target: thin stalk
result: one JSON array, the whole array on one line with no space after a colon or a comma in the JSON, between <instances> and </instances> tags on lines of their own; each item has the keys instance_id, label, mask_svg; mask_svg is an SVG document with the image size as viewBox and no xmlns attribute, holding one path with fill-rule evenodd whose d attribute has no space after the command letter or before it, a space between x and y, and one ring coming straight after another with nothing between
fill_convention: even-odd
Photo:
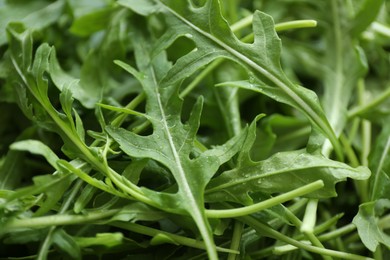
<instances>
[{"instance_id":1,"label":"thin stalk","mask_svg":"<svg viewBox=\"0 0 390 260\"><path fill-rule=\"evenodd\" d=\"M349 164L353 167L358 167L360 164L359 160L352 146L347 137L343 134L341 134L340 137L340 141L344 148L344 151L348 160L349 160Z\"/></svg>"},{"instance_id":2,"label":"thin stalk","mask_svg":"<svg viewBox=\"0 0 390 260\"><path fill-rule=\"evenodd\" d=\"M299 228L306 238L309 239L312 244L320 248L325 248L318 238L315 236L314 232L314 228L316 220L316 215L318 200L310 199L307 205L305 214L303 222L287 209L286 210L286 215L293 224L298 228ZM322 255L323 260L331 260L332 258L326 255Z\"/></svg>"},{"instance_id":3,"label":"thin stalk","mask_svg":"<svg viewBox=\"0 0 390 260\"><path fill-rule=\"evenodd\" d=\"M37 259L41 260L42 259L46 259L49 250L52 242L52 236L54 232L57 228L57 226L51 226L47 234L45 239L41 245L40 249L37 256ZM72 191L69 196L64 202L58 214L62 214L66 212L70 206L80 189L83 182L81 179L78 179L72 190Z\"/></svg>"},{"instance_id":4,"label":"thin stalk","mask_svg":"<svg viewBox=\"0 0 390 260\"><path fill-rule=\"evenodd\" d=\"M381 155L377 169L375 173L373 173L373 185L371 190L370 201L373 201L375 198L375 194L377 194L378 186L379 188L380 175L386 173L382 173L383 167L386 160L388 160L388 156L390 149L390 136L389 136L384 147L384 150Z\"/></svg>"},{"instance_id":5,"label":"thin stalk","mask_svg":"<svg viewBox=\"0 0 390 260\"><path fill-rule=\"evenodd\" d=\"M143 92L141 92L125 106L125 108L133 110L141 103L145 100L145 93ZM121 112L111 123L111 125L114 126L118 127L118 126L122 125L122 124L127 116L129 115L122 113Z\"/></svg>"},{"instance_id":6,"label":"thin stalk","mask_svg":"<svg viewBox=\"0 0 390 260\"><path fill-rule=\"evenodd\" d=\"M352 232L356 230L356 227L353 223L349 224L340 228L338 228L329 232L318 236L318 239L321 241L327 241L332 240L336 238L341 237Z\"/></svg>"},{"instance_id":7,"label":"thin stalk","mask_svg":"<svg viewBox=\"0 0 390 260\"><path fill-rule=\"evenodd\" d=\"M347 113L349 119L368 113L373 109L377 107L388 100L390 97L390 86L385 87L386 90L379 95L370 102L368 103L358 104L360 105L348 111L348 115Z\"/></svg>"},{"instance_id":8,"label":"thin stalk","mask_svg":"<svg viewBox=\"0 0 390 260\"><path fill-rule=\"evenodd\" d=\"M182 236L177 235L149 227L134 223L126 222L121 222L118 221L110 223L110 225L134 232L152 237L154 237L161 234L170 238L170 240L176 243L181 245L199 249L205 250L206 246L204 242L194 239L189 238ZM216 246L215 249L220 252L238 254L239 252L237 251Z\"/></svg>"},{"instance_id":9,"label":"thin stalk","mask_svg":"<svg viewBox=\"0 0 390 260\"><path fill-rule=\"evenodd\" d=\"M233 232L232 241L231 239L230 249L235 251L239 251L242 237L244 229L244 227L243 223L237 220L235 220ZM227 260L236 260L237 256L237 254L229 253Z\"/></svg>"},{"instance_id":10,"label":"thin stalk","mask_svg":"<svg viewBox=\"0 0 390 260\"><path fill-rule=\"evenodd\" d=\"M316 181L296 189L277 196L255 204L249 206L238 208L232 209L218 210L214 210L210 209L206 210L206 216L209 218L231 218L244 216L252 214L271 207L278 205L282 203L312 192L321 188L325 185L322 180Z\"/></svg>"},{"instance_id":11,"label":"thin stalk","mask_svg":"<svg viewBox=\"0 0 390 260\"><path fill-rule=\"evenodd\" d=\"M76 225L88 223L93 223L110 217L115 215L121 210L116 209L114 210L110 210L94 211L87 213L89 214L81 215L59 214L33 218L17 219L13 219L7 222L2 228L2 232L6 232L13 229L30 228L41 228L50 226L69 225Z\"/></svg>"},{"instance_id":12,"label":"thin stalk","mask_svg":"<svg viewBox=\"0 0 390 260\"><path fill-rule=\"evenodd\" d=\"M371 123L367 120L363 119L361 122L361 127L362 131L361 136L362 147L360 156L360 160L363 166L367 166L368 168L368 157L371 150ZM360 181L356 181L359 186L361 192L360 197L362 203L369 201L369 181L367 180L362 180ZM359 105L361 105L365 103L365 86L364 81L365 80L361 79L358 82L358 91Z\"/></svg>"},{"instance_id":13,"label":"thin stalk","mask_svg":"<svg viewBox=\"0 0 390 260\"><path fill-rule=\"evenodd\" d=\"M306 233L304 234L313 233L314 227L316 223L318 202L318 199L310 199L308 203L306 209L303 221L300 227L301 232Z\"/></svg>"},{"instance_id":14,"label":"thin stalk","mask_svg":"<svg viewBox=\"0 0 390 260\"><path fill-rule=\"evenodd\" d=\"M361 260L367 260L369 259L374 260L371 258L362 256L350 253L337 251L328 249L321 248L307 244L289 237L281 233L258 221L249 215L244 217L240 217L241 220L251 226L255 229L260 233L273 238L284 242L291 245L317 254L340 258L342 259Z\"/></svg>"},{"instance_id":15,"label":"thin stalk","mask_svg":"<svg viewBox=\"0 0 390 260\"><path fill-rule=\"evenodd\" d=\"M335 63L334 66L335 76L334 74L335 80L334 93L332 93L333 101L332 105L327 112L328 119L332 127L335 128L337 125L341 115L340 108L343 108L343 103L345 103L345 97L342 96L343 82L343 72L344 62L343 55L342 38L341 23L339 15L339 8L337 0L331 0L331 12L333 23L333 34L335 51L334 54ZM333 140L326 140L322 148L322 153L328 158L333 148L330 143ZM340 129L334 129L334 131L338 133Z\"/></svg>"}]
</instances>

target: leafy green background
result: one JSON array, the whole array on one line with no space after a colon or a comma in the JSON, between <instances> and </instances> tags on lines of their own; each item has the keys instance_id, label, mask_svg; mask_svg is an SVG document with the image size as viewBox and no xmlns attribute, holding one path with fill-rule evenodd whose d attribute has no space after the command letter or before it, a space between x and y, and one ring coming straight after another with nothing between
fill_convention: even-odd
<instances>
[{"instance_id":1,"label":"leafy green background","mask_svg":"<svg viewBox=\"0 0 390 260\"><path fill-rule=\"evenodd\" d=\"M73 259L104 259L112 257L123 259L271 259L385 259L389 258L390 158L390 2L386 0L329 1L207 0L76 0L0 0L0 258Z\"/></svg>"}]
</instances>

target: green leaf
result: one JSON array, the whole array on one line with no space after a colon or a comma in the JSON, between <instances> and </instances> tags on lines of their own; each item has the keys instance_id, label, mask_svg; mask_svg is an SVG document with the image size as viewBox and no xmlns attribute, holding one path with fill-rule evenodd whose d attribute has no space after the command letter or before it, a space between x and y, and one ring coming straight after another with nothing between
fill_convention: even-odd
<instances>
[{"instance_id":1,"label":"green leaf","mask_svg":"<svg viewBox=\"0 0 390 260\"><path fill-rule=\"evenodd\" d=\"M365 203L360 205L358 214L354 217L353 222L356 226L361 239L364 244L370 251L375 252L375 251L379 244L382 244L389 248L390 248L390 236L383 231L380 227L378 217L380 217L384 212L390 208L390 200L386 199L381 199L379 200Z\"/></svg>"},{"instance_id":2,"label":"green leaf","mask_svg":"<svg viewBox=\"0 0 390 260\"><path fill-rule=\"evenodd\" d=\"M143 188L143 192L163 209L169 211L182 214L189 214L195 221L204 240L211 258L216 256L211 230L204 212L204 205L203 192L206 185L216 172L220 165L231 158L238 150L235 140L224 147L220 147L201 154L194 159L190 158L199 124L199 120L202 107L202 101L200 97L194 106L187 122L183 124L181 120L181 110L182 102L177 93L177 86L159 83L159 79L164 76L166 71L170 66L163 55L159 55L154 58L150 57L148 43L139 32L134 32L138 39L133 43L138 55L136 59L140 73L131 73L137 75L142 75L139 79L144 89L147 99L145 116L151 123L153 127L153 134L146 136L142 136L121 128L107 127L106 131L120 146L125 153L135 158L150 158L156 160L170 170L178 185L178 192L173 194L158 192ZM124 68L131 72L135 71L128 65Z\"/></svg>"},{"instance_id":3,"label":"green leaf","mask_svg":"<svg viewBox=\"0 0 390 260\"><path fill-rule=\"evenodd\" d=\"M157 210L144 204L138 203L130 203L130 204L126 206L119 212L109 220L109 222L116 221L130 222L145 221L155 221L159 220L164 219L164 218L166 214L159 210Z\"/></svg>"},{"instance_id":4,"label":"green leaf","mask_svg":"<svg viewBox=\"0 0 390 260\"><path fill-rule=\"evenodd\" d=\"M371 25L371 24L376 18L379 12L384 1L382 0L364 0L360 7L358 11L355 15L353 20L350 25L350 28L352 36L357 37L368 27Z\"/></svg>"},{"instance_id":5,"label":"green leaf","mask_svg":"<svg viewBox=\"0 0 390 260\"><path fill-rule=\"evenodd\" d=\"M390 125L386 124L383 128L381 133L378 136L371 153L369 159L369 166L373 174L370 180L370 197L371 201L383 198L390 198L390 159Z\"/></svg>"},{"instance_id":6,"label":"green leaf","mask_svg":"<svg viewBox=\"0 0 390 260\"><path fill-rule=\"evenodd\" d=\"M158 11L159 5L152 0L147 0L140 2L136 0L119 0L118 2L119 4L131 9L137 13L144 16L149 15Z\"/></svg>"},{"instance_id":7,"label":"green leaf","mask_svg":"<svg viewBox=\"0 0 390 260\"><path fill-rule=\"evenodd\" d=\"M16 142L12 144L10 148L14 150L25 151L27 151L34 154L41 155L42 155L53 168L57 170L60 170L56 162L60 159L58 157L48 146L41 142L37 140L24 140L22 141Z\"/></svg>"},{"instance_id":8,"label":"green leaf","mask_svg":"<svg viewBox=\"0 0 390 260\"><path fill-rule=\"evenodd\" d=\"M25 26L34 30L40 30L58 21L59 18L62 13L65 1L57 1L52 3L45 1L6 1L9 2L5 5L0 6L0 46L5 44L7 39L6 36L6 31L4 30L10 22L22 22ZM45 17L45 20L40 18Z\"/></svg>"},{"instance_id":9,"label":"green leaf","mask_svg":"<svg viewBox=\"0 0 390 260\"><path fill-rule=\"evenodd\" d=\"M244 202L239 198L243 198L245 205L252 202L245 199L248 193L254 192L273 193L286 192L319 179L323 180L325 184L324 188L318 191L309 194L309 197L318 198L324 198L336 196L335 185L337 182L344 181L347 177L359 180L367 179L370 175L370 171L365 167L353 168L343 163L331 160L321 155L315 155L307 153L303 151L279 152L265 160L249 165L243 166L224 172L218 177L213 179L208 186L206 192L208 200L217 201L223 200Z\"/></svg>"},{"instance_id":10,"label":"green leaf","mask_svg":"<svg viewBox=\"0 0 390 260\"><path fill-rule=\"evenodd\" d=\"M63 251L67 253L71 258L76 259L81 259L81 252L80 248L76 242L73 237L68 234L62 229L56 229L53 234L52 238L52 242Z\"/></svg>"},{"instance_id":11,"label":"green leaf","mask_svg":"<svg viewBox=\"0 0 390 260\"><path fill-rule=\"evenodd\" d=\"M103 9L100 9L82 16L75 19L70 28L70 32L79 36L88 36L92 34L97 31L105 29L107 24L110 20L110 16L112 12L112 8L107 8Z\"/></svg>"},{"instance_id":12,"label":"green leaf","mask_svg":"<svg viewBox=\"0 0 390 260\"><path fill-rule=\"evenodd\" d=\"M90 85L85 86L81 84L79 79L75 78L64 72L60 66L56 56L55 49L50 57L50 74L51 78L56 86L61 90L65 89L69 89L73 97L81 102L86 108L91 108L100 100L100 96L98 91L94 91L91 89L89 89Z\"/></svg>"},{"instance_id":13,"label":"green leaf","mask_svg":"<svg viewBox=\"0 0 390 260\"><path fill-rule=\"evenodd\" d=\"M324 61L327 65L322 75L325 84L324 89L323 104L325 113L337 136L340 135L347 121L347 109L355 88L356 90L358 80L366 74L367 70L367 62L364 51L361 48L350 34L349 30L346 26L348 22L347 10L346 6L337 4L337 1L332 1L327 5L331 12L328 18L331 28L327 31L326 38L327 49L325 54ZM326 155L330 154L331 147L327 142L323 147L323 153ZM377 1L368 1L371 2L379 2Z\"/></svg>"},{"instance_id":14,"label":"green leaf","mask_svg":"<svg viewBox=\"0 0 390 260\"><path fill-rule=\"evenodd\" d=\"M280 152L267 159L257 162L253 162L250 157L251 148L255 140L256 134L255 121L249 126L248 135L238 158L238 164L236 168L223 172L221 175L211 180L205 191L207 201L230 201L239 202L243 204L251 204L252 200L248 195L252 193L260 192L270 194L290 191L304 185L320 179L324 181L324 188L309 194L308 197L319 198L323 198L336 196L335 184L346 179L347 177L359 180L367 179L370 175L369 168L363 167L353 168L343 163L331 160L319 154L311 154L301 150L285 152Z\"/></svg>"},{"instance_id":15,"label":"green leaf","mask_svg":"<svg viewBox=\"0 0 390 260\"><path fill-rule=\"evenodd\" d=\"M73 240L77 243L78 247L83 248L95 246L103 246L107 248L109 248L117 246L122 244L123 242L124 237L122 233L116 232L114 233L99 233L94 237L73 237Z\"/></svg>"},{"instance_id":16,"label":"green leaf","mask_svg":"<svg viewBox=\"0 0 390 260\"><path fill-rule=\"evenodd\" d=\"M221 14L218 0L206 1L204 6L194 9L188 1L154 1L160 4L160 12L164 13L167 19L169 29L158 41L155 47L155 53L158 53L172 44L178 37L185 36L194 41L197 47L195 51L189 53L178 60L162 80L162 84L171 85L191 75L200 67L209 63L217 58L225 57L239 63L252 72L253 76L279 91L283 92L290 102L300 109L311 121L316 129L330 139L339 157L343 157L340 145L319 103L317 98L311 98L314 94L309 90L301 87L291 82L284 73L280 65L280 57L281 47L280 40L275 32L273 20L269 15L256 11L253 18L254 44L243 43L236 38L227 23ZM134 8L130 4L128 8ZM271 98L276 96L271 94Z\"/></svg>"},{"instance_id":17,"label":"green leaf","mask_svg":"<svg viewBox=\"0 0 390 260\"><path fill-rule=\"evenodd\" d=\"M151 245L155 245L168 244L166 243L170 244L179 245L175 240L170 237L166 235L161 233L154 236L151 240Z\"/></svg>"}]
</instances>

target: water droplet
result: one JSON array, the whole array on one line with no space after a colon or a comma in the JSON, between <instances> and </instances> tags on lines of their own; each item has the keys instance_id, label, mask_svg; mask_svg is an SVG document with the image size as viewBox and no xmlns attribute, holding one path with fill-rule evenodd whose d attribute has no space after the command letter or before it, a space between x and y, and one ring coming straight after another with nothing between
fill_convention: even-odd
<instances>
[{"instance_id":1,"label":"water droplet","mask_svg":"<svg viewBox=\"0 0 390 260\"><path fill-rule=\"evenodd\" d=\"M251 85L256 83L256 78L254 74L253 73L249 73L249 79L248 80Z\"/></svg>"},{"instance_id":2,"label":"water droplet","mask_svg":"<svg viewBox=\"0 0 390 260\"><path fill-rule=\"evenodd\" d=\"M247 173L243 175L245 179L246 178L248 178L252 175L248 173Z\"/></svg>"}]
</instances>

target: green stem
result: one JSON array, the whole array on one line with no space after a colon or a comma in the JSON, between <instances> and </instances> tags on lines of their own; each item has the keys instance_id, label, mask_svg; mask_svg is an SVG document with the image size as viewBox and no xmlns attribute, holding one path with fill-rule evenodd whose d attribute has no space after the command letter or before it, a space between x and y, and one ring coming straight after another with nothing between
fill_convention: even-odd
<instances>
[{"instance_id":1,"label":"green stem","mask_svg":"<svg viewBox=\"0 0 390 260\"><path fill-rule=\"evenodd\" d=\"M347 112L349 113L347 114L349 119L368 113L373 109L377 107L388 100L390 96L390 87L388 84L388 86L384 88L387 89L383 92L380 92L382 93L371 101L371 102L363 104L359 104L359 106L354 108Z\"/></svg>"},{"instance_id":2,"label":"green stem","mask_svg":"<svg viewBox=\"0 0 390 260\"><path fill-rule=\"evenodd\" d=\"M206 246L204 242L197 240L174 234L149 227L134 223L126 222L114 222L109 224L110 225L134 232L152 237L159 235L163 235L169 237L171 241L178 244L186 246L205 250ZM224 248L216 246L216 250L221 252L237 254L239 253L238 251Z\"/></svg>"},{"instance_id":3,"label":"green stem","mask_svg":"<svg viewBox=\"0 0 390 260\"><path fill-rule=\"evenodd\" d=\"M305 233L305 234L309 233L313 233L313 230L316 223L317 213L318 200L316 199L310 199L307 205L303 221L300 227L301 232Z\"/></svg>"},{"instance_id":4,"label":"green stem","mask_svg":"<svg viewBox=\"0 0 390 260\"><path fill-rule=\"evenodd\" d=\"M243 223L237 220L235 220L234 225L233 234L231 242L230 249L235 251L239 251L240 247L240 245L243 233L244 227ZM237 256L237 254L229 253L227 260L236 260Z\"/></svg>"},{"instance_id":5,"label":"green stem","mask_svg":"<svg viewBox=\"0 0 390 260\"><path fill-rule=\"evenodd\" d=\"M358 167L360 164L359 160L353 148L352 146L351 148L351 144L344 134L341 134L340 137L340 141L344 148L344 151L349 161L349 164L353 167Z\"/></svg>"},{"instance_id":6,"label":"green stem","mask_svg":"<svg viewBox=\"0 0 390 260\"><path fill-rule=\"evenodd\" d=\"M336 238L341 237L352 232L356 230L356 226L352 223L337 229L321 235L317 238L321 241L327 241L332 240Z\"/></svg>"},{"instance_id":7,"label":"green stem","mask_svg":"<svg viewBox=\"0 0 390 260\"><path fill-rule=\"evenodd\" d=\"M255 229L260 233L273 238L279 240L296 247L315 253L343 259L360 260L367 260L372 258L362 256L345 252L343 252L327 249L321 248L307 244L289 237L277 231L249 216L241 217L240 218L244 222L251 226Z\"/></svg>"},{"instance_id":8,"label":"green stem","mask_svg":"<svg viewBox=\"0 0 390 260\"><path fill-rule=\"evenodd\" d=\"M115 209L116 210L93 211L87 214L83 215L77 215L61 214L45 216L41 217L20 219L13 219L9 221L2 227L2 231L0 231L4 233L13 229L30 228L41 228L50 226L69 225L77 225L87 223L89 223L108 218L118 213L121 210Z\"/></svg>"},{"instance_id":9,"label":"green stem","mask_svg":"<svg viewBox=\"0 0 390 260\"><path fill-rule=\"evenodd\" d=\"M313 20L294 20L296 21L292 21L280 23L275 24L275 30L278 32L292 29L305 28L309 28L316 27L317 25L317 21Z\"/></svg>"},{"instance_id":10,"label":"green stem","mask_svg":"<svg viewBox=\"0 0 390 260\"><path fill-rule=\"evenodd\" d=\"M361 136L362 147L360 156L360 160L363 166L368 166L368 157L371 150L371 123L367 120L363 119L361 122L361 127L362 131ZM369 180L362 180L360 181L356 181L359 186L360 190L360 199L362 203L369 201ZM365 87L364 80L360 79L358 82L358 90L359 106L366 103Z\"/></svg>"},{"instance_id":11,"label":"green stem","mask_svg":"<svg viewBox=\"0 0 390 260\"><path fill-rule=\"evenodd\" d=\"M308 202L305 213L303 222L302 222L291 212L287 209L286 210L286 215L289 219L296 227L300 229L303 234L309 239L312 244L320 248L325 248L318 238L315 236L314 232L314 228L316 220L316 216L317 210L318 200L314 199L312 199L308 201ZM322 255L323 259L326 260L331 260L332 258L326 255Z\"/></svg>"},{"instance_id":12,"label":"green stem","mask_svg":"<svg viewBox=\"0 0 390 260\"><path fill-rule=\"evenodd\" d=\"M292 29L307 28L316 27L317 25L317 21L313 20L293 20L295 21L291 21L279 23L275 24L275 30L278 32ZM250 15L230 26L232 31L236 32L242 29L251 25L253 21L253 15Z\"/></svg>"},{"instance_id":13,"label":"green stem","mask_svg":"<svg viewBox=\"0 0 390 260\"><path fill-rule=\"evenodd\" d=\"M42 244L38 253L37 259L41 260L42 259L46 259L52 242L52 236L57 227L58 226L51 226L49 230L43 243ZM67 211L80 189L83 182L81 179L78 179L71 192L69 196L65 201L62 206L58 214L62 214Z\"/></svg>"},{"instance_id":14,"label":"green stem","mask_svg":"<svg viewBox=\"0 0 390 260\"><path fill-rule=\"evenodd\" d=\"M293 199L300 196L310 193L323 187L324 185L323 180L318 180L311 183L291 191L252 205L244 207L232 209L218 210L214 210L210 209L206 210L206 216L209 218L232 218L239 217L252 214L271 207L278 205L282 203Z\"/></svg>"}]
</instances>

